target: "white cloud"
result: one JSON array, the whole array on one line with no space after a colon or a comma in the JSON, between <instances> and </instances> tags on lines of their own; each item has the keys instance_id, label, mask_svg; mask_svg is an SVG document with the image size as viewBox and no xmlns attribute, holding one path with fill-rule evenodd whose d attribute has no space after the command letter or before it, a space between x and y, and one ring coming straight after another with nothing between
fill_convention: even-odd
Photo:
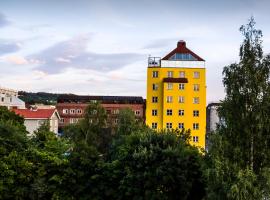
<instances>
[{"instance_id":1,"label":"white cloud","mask_svg":"<svg viewBox=\"0 0 270 200\"><path fill-rule=\"evenodd\" d=\"M16 55L9 55L11 56L6 56L5 59L6 61L12 64L19 65L25 65L30 63L24 58L24 57Z\"/></svg>"}]
</instances>

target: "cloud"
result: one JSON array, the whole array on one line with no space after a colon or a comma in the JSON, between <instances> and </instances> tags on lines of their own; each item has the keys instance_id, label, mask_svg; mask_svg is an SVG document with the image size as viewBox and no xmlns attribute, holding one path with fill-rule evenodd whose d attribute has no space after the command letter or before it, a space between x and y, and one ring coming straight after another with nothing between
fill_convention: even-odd
<instances>
[{"instance_id":1,"label":"cloud","mask_svg":"<svg viewBox=\"0 0 270 200\"><path fill-rule=\"evenodd\" d=\"M15 55L10 55L12 56L8 56L4 59L7 61L12 64L21 65L29 64L28 59L27 61L24 57Z\"/></svg>"},{"instance_id":2,"label":"cloud","mask_svg":"<svg viewBox=\"0 0 270 200\"><path fill-rule=\"evenodd\" d=\"M125 66L138 60L142 59L145 55L134 53L119 53L105 54L95 53L87 51L88 45L91 38L91 34L84 34L86 35L81 35L66 41L60 42L48 48L37 54L28 56L27 59L33 59L41 61L41 64L37 66L37 69L49 73L58 73L68 68L85 69L90 69L98 71L111 71Z\"/></svg>"},{"instance_id":3,"label":"cloud","mask_svg":"<svg viewBox=\"0 0 270 200\"><path fill-rule=\"evenodd\" d=\"M20 50L21 46L21 44L17 42L12 42L3 40L1 41L0 39L0 55L6 54L8 53L12 53L17 51Z\"/></svg>"},{"instance_id":4,"label":"cloud","mask_svg":"<svg viewBox=\"0 0 270 200\"><path fill-rule=\"evenodd\" d=\"M10 23L3 14L0 13L0 27L3 27L9 24L10 24Z\"/></svg>"}]
</instances>

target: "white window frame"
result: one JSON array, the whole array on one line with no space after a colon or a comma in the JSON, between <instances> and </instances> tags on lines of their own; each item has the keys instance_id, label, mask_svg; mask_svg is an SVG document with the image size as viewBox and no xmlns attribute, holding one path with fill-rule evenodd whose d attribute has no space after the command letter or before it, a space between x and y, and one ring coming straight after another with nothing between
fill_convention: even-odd
<instances>
[{"instance_id":1,"label":"white window frame","mask_svg":"<svg viewBox=\"0 0 270 200\"><path fill-rule=\"evenodd\" d=\"M141 110L137 110L134 112L136 116L139 116L141 112L139 111Z\"/></svg>"},{"instance_id":2,"label":"white window frame","mask_svg":"<svg viewBox=\"0 0 270 200\"><path fill-rule=\"evenodd\" d=\"M166 99L167 104L168 103L172 103L173 101L173 96L167 96Z\"/></svg>"},{"instance_id":3,"label":"white window frame","mask_svg":"<svg viewBox=\"0 0 270 200\"><path fill-rule=\"evenodd\" d=\"M152 116L157 116L158 112L158 110L157 109L153 109L152 112Z\"/></svg>"},{"instance_id":4,"label":"white window frame","mask_svg":"<svg viewBox=\"0 0 270 200\"><path fill-rule=\"evenodd\" d=\"M173 78L173 71L167 71L167 77L169 78Z\"/></svg>"},{"instance_id":5,"label":"white window frame","mask_svg":"<svg viewBox=\"0 0 270 200\"><path fill-rule=\"evenodd\" d=\"M185 78L185 71L180 71L179 74L180 79L181 78Z\"/></svg>"},{"instance_id":6,"label":"white window frame","mask_svg":"<svg viewBox=\"0 0 270 200\"><path fill-rule=\"evenodd\" d=\"M184 110L180 110L182 109L178 110L178 115L180 116L184 116Z\"/></svg>"},{"instance_id":7,"label":"white window frame","mask_svg":"<svg viewBox=\"0 0 270 200\"><path fill-rule=\"evenodd\" d=\"M158 89L158 84L154 83L156 84L152 84L152 87L153 91L157 91Z\"/></svg>"},{"instance_id":8,"label":"white window frame","mask_svg":"<svg viewBox=\"0 0 270 200\"><path fill-rule=\"evenodd\" d=\"M173 114L173 110L171 109L167 109L166 112L167 117L168 116L172 116Z\"/></svg>"},{"instance_id":9,"label":"white window frame","mask_svg":"<svg viewBox=\"0 0 270 200\"><path fill-rule=\"evenodd\" d=\"M199 136L193 136L193 141L194 143L198 143L199 141Z\"/></svg>"},{"instance_id":10,"label":"white window frame","mask_svg":"<svg viewBox=\"0 0 270 200\"><path fill-rule=\"evenodd\" d=\"M179 83L179 90L184 90L185 88L185 84L183 83Z\"/></svg>"},{"instance_id":11,"label":"white window frame","mask_svg":"<svg viewBox=\"0 0 270 200\"><path fill-rule=\"evenodd\" d=\"M152 129L157 129L157 122L153 122L151 126L152 126Z\"/></svg>"},{"instance_id":12,"label":"white window frame","mask_svg":"<svg viewBox=\"0 0 270 200\"><path fill-rule=\"evenodd\" d=\"M152 78L158 78L158 71L152 71Z\"/></svg>"},{"instance_id":13,"label":"white window frame","mask_svg":"<svg viewBox=\"0 0 270 200\"><path fill-rule=\"evenodd\" d=\"M63 111L63 114L68 114L69 113L69 109L63 109L62 113Z\"/></svg>"},{"instance_id":14,"label":"white window frame","mask_svg":"<svg viewBox=\"0 0 270 200\"><path fill-rule=\"evenodd\" d=\"M193 74L193 78L198 79L200 78L200 72L196 71L194 71Z\"/></svg>"},{"instance_id":15,"label":"white window frame","mask_svg":"<svg viewBox=\"0 0 270 200\"><path fill-rule=\"evenodd\" d=\"M167 90L173 90L173 83L167 83Z\"/></svg>"},{"instance_id":16,"label":"white window frame","mask_svg":"<svg viewBox=\"0 0 270 200\"><path fill-rule=\"evenodd\" d=\"M195 92L200 91L200 85L198 84L194 84L193 87L193 91L197 91Z\"/></svg>"},{"instance_id":17,"label":"white window frame","mask_svg":"<svg viewBox=\"0 0 270 200\"><path fill-rule=\"evenodd\" d=\"M158 97L156 96L152 96L152 103L158 103Z\"/></svg>"},{"instance_id":18,"label":"white window frame","mask_svg":"<svg viewBox=\"0 0 270 200\"><path fill-rule=\"evenodd\" d=\"M179 104L180 103L184 103L185 101L185 100L184 96L179 96L178 99Z\"/></svg>"},{"instance_id":19,"label":"white window frame","mask_svg":"<svg viewBox=\"0 0 270 200\"><path fill-rule=\"evenodd\" d=\"M199 110L193 110L193 117L199 117Z\"/></svg>"},{"instance_id":20,"label":"white window frame","mask_svg":"<svg viewBox=\"0 0 270 200\"><path fill-rule=\"evenodd\" d=\"M199 97L193 97L193 104L199 104Z\"/></svg>"},{"instance_id":21,"label":"white window frame","mask_svg":"<svg viewBox=\"0 0 270 200\"><path fill-rule=\"evenodd\" d=\"M167 123L166 124L166 128L168 129L172 129L172 124L173 123L169 122Z\"/></svg>"},{"instance_id":22,"label":"white window frame","mask_svg":"<svg viewBox=\"0 0 270 200\"><path fill-rule=\"evenodd\" d=\"M180 129L184 129L184 123L180 122L182 123L178 123L178 128Z\"/></svg>"},{"instance_id":23,"label":"white window frame","mask_svg":"<svg viewBox=\"0 0 270 200\"><path fill-rule=\"evenodd\" d=\"M199 123L193 123L193 130L199 130Z\"/></svg>"}]
</instances>

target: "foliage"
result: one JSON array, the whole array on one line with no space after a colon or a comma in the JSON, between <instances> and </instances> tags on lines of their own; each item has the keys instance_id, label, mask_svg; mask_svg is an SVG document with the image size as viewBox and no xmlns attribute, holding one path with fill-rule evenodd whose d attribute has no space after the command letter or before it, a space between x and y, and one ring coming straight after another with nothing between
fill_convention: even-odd
<instances>
[{"instance_id":1,"label":"foliage","mask_svg":"<svg viewBox=\"0 0 270 200\"><path fill-rule=\"evenodd\" d=\"M269 198L269 193L264 192L269 189L268 182L269 173L264 174L265 170L270 168L270 122L270 84L269 80L270 64L270 56L263 56L261 35L261 31L255 28L255 22L252 17L248 24L239 28L245 38L240 48L240 62L225 67L223 71L224 76L223 81L226 92L226 97L219 110L219 114L223 118L225 123L220 125L216 133L211 136L211 144L207 160L209 167L206 171L206 175L208 178L208 199L264 199Z\"/></svg>"}]
</instances>

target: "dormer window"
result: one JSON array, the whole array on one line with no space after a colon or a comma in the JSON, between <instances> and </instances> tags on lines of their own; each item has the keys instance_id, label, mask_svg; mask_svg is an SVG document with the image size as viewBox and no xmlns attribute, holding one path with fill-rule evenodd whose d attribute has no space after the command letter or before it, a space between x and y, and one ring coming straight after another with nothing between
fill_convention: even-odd
<instances>
[{"instance_id":1,"label":"dormer window","mask_svg":"<svg viewBox=\"0 0 270 200\"><path fill-rule=\"evenodd\" d=\"M197 59L195 57L188 53L176 53L170 57L169 60L175 60L175 61L179 60L182 61L180 60L191 61L197 61Z\"/></svg>"}]
</instances>

